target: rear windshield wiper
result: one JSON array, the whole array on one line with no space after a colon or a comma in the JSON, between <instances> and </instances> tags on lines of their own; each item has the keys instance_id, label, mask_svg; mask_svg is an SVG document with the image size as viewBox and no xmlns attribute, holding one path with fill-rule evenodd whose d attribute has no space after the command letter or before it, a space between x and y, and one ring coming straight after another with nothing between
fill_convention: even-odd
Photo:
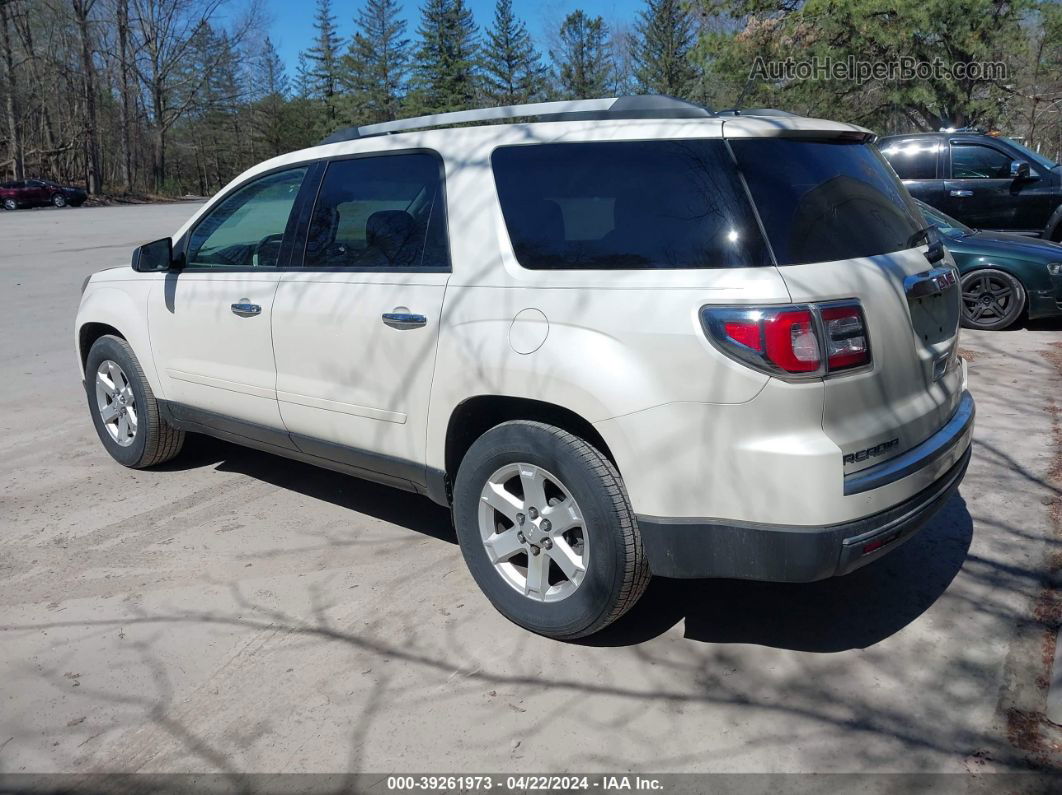
<instances>
[{"instance_id":1,"label":"rear windshield wiper","mask_svg":"<svg viewBox=\"0 0 1062 795\"><path fill-rule=\"evenodd\" d=\"M932 241L929 236L930 231L936 229L935 225L930 224L919 229L910 235L906 242L906 247L911 247L915 245L920 241L925 239L927 244L932 244Z\"/></svg>"},{"instance_id":2,"label":"rear windshield wiper","mask_svg":"<svg viewBox=\"0 0 1062 795\"><path fill-rule=\"evenodd\" d=\"M910 236L907 241L907 247L912 247L924 239L929 248L925 255L927 260L931 263L939 261L944 258L944 246L939 234L931 236L931 232L937 231L936 226L931 224L919 229Z\"/></svg>"}]
</instances>

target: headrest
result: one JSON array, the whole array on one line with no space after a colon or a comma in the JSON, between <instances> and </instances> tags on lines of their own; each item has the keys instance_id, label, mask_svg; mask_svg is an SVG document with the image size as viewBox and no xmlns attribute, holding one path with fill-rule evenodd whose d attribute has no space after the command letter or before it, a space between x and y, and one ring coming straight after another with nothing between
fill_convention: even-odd
<instances>
[{"instance_id":1,"label":"headrest","mask_svg":"<svg viewBox=\"0 0 1062 795\"><path fill-rule=\"evenodd\" d=\"M381 210L370 215L366 223L366 242L369 247L374 247L383 253L390 265L410 264L398 261L403 252L403 248L413 234L416 224L411 214L403 210ZM409 251L414 251L416 247L410 247Z\"/></svg>"}]
</instances>

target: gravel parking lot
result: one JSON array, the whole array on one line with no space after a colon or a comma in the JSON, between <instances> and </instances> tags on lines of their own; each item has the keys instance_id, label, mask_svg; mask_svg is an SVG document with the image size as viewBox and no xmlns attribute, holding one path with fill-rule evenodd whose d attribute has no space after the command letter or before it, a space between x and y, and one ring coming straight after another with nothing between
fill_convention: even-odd
<instances>
[{"instance_id":1,"label":"gravel parking lot","mask_svg":"<svg viewBox=\"0 0 1062 795\"><path fill-rule=\"evenodd\" d=\"M979 777L996 770L1062 771L1062 729L1043 718L1061 604L1057 590L1062 542L1062 323L1045 323L1009 332L963 334L978 411L974 459L961 492L923 533L878 564L841 579L808 585L658 580L634 612L589 644L562 644L523 632L493 611L466 572L445 511L425 499L212 440L196 438L175 462L153 471L129 472L111 461L93 433L75 363L72 326L82 278L99 268L125 263L134 244L172 232L194 209L194 204L10 212L0 216L0 567L0 772L602 771L945 772Z\"/></svg>"}]
</instances>

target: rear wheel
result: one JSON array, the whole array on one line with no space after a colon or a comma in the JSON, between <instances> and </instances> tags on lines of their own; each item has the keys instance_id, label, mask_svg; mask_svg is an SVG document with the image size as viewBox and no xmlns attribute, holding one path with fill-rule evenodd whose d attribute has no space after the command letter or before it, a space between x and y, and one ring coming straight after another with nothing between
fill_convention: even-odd
<instances>
[{"instance_id":1,"label":"rear wheel","mask_svg":"<svg viewBox=\"0 0 1062 795\"><path fill-rule=\"evenodd\" d=\"M62 208L66 206L67 202L65 196L57 193L52 196L51 202L54 206L58 208Z\"/></svg>"},{"instance_id":2,"label":"rear wheel","mask_svg":"<svg viewBox=\"0 0 1062 795\"><path fill-rule=\"evenodd\" d=\"M538 422L512 421L489 430L473 444L461 464L454 490L455 523L462 551L473 577L495 607L510 620L534 632L560 639L575 639L601 630L633 606L644 592L650 577L636 521L619 474L609 460L587 442L559 428Z\"/></svg>"},{"instance_id":3,"label":"rear wheel","mask_svg":"<svg viewBox=\"0 0 1062 795\"><path fill-rule=\"evenodd\" d=\"M3 208L8 211L12 211L17 209L17 203L13 198L8 198L3 200Z\"/></svg>"},{"instance_id":4,"label":"rear wheel","mask_svg":"<svg viewBox=\"0 0 1062 795\"><path fill-rule=\"evenodd\" d=\"M88 404L98 436L110 455L118 462L131 468L146 468L170 460L179 453L184 441L184 432L169 425L160 415L157 402L135 355L125 340L111 334L99 338L91 348L86 362L85 381Z\"/></svg>"},{"instance_id":5,"label":"rear wheel","mask_svg":"<svg viewBox=\"0 0 1062 795\"><path fill-rule=\"evenodd\" d=\"M967 328L983 330L1001 330L1013 325L1020 317L1024 308L1026 298L1023 286L1016 278L1003 271L995 269L979 269L963 275L961 280L962 292L962 325Z\"/></svg>"}]
</instances>

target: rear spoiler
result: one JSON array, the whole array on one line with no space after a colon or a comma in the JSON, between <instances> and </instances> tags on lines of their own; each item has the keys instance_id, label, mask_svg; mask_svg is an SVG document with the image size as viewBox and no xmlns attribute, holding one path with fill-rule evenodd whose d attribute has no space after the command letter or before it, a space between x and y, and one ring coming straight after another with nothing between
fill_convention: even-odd
<instances>
[{"instance_id":1,"label":"rear spoiler","mask_svg":"<svg viewBox=\"0 0 1062 795\"><path fill-rule=\"evenodd\" d=\"M794 115L774 116L756 116L743 114L739 116L723 117L722 134L724 138L744 138L783 137L844 140L850 140L865 143L873 141L876 136L873 131L856 125L828 120L803 117Z\"/></svg>"}]
</instances>

